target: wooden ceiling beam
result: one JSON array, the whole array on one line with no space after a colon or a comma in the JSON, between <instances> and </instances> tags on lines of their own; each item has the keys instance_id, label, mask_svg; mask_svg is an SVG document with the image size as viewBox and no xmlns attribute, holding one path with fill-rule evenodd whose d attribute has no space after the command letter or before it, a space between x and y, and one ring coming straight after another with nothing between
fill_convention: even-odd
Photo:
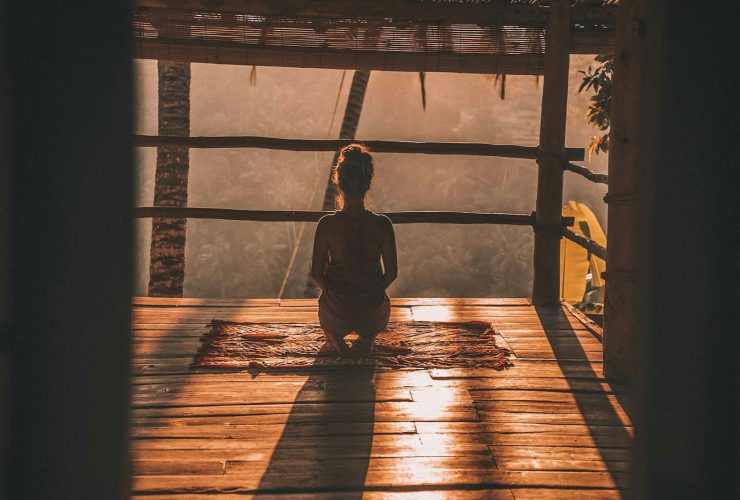
<instances>
[{"instance_id":1,"label":"wooden ceiling beam","mask_svg":"<svg viewBox=\"0 0 740 500\"><path fill-rule=\"evenodd\" d=\"M134 57L141 59L149 59L218 64L291 67L312 67L328 69L359 69L381 71L412 71L523 75L543 75L544 54L468 54L442 53L430 54L426 57L416 53L372 51L352 51L310 48L287 48L248 46L230 43L211 43L177 40L156 40L138 39L135 44ZM613 53L614 42L612 38L606 39L584 36L584 43L578 43L576 36L572 37L571 54L586 54Z\"/></svg>"},{"instance_id":2,"label":"wooden ceiling beam","mask_svg":"<svg viewBox=\"0 0 740 500\"><path fill-rule=\"evenodd\" d=\"M176 40L154 40L138 39L135 44L134 57L141 59L169 60L174 61L217 64L339 69L357 69L383 71L410 71L524 75L538 75L542 73L544 55L540 54L478 54L432 53L426 55L417 53L380 51L354 51L305 47L271 47L247 46L231 43L211 43Z\"/></svg>"}]
</instances>

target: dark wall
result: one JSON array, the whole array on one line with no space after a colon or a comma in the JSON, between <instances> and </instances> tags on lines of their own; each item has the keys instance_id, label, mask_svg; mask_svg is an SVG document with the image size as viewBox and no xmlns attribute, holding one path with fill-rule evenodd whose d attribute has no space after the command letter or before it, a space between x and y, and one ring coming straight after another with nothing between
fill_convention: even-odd
<instances>
[{"instance_id":1,"label":"dark wall","mask_svg":"<svg viewBox=\"0 0 740 500\"><path fill-rule=\"evenodd\" d=\"M11 236L12 304L6 350L10 363L10 447L3 450L9 464L8 498L118 498L129 494L125 455L128 393L128 371L132 244L133 153L131 139L133 121L129 5L125 2L3 2L10 95L10 186L13 232Z\"/></svg>"},{"instance_id":2,"label":"dark wall","mask_svg":"<svg viewBox=\"0 0 740 500\"><path fill-rule=\"evenodd\" d=\"M641 325L639 331L642 374L638 374L641 396L636 431L635 489L641 498L739 498L738 445L739 351L737 259L740 254L738 208L737 113L738 82L727 69L736 56L738 4L727 2L707 3L658 1L648 3L648 15L643 27L648 50L645 119L640 170L643 177L643 211L647 215L642 236L640 284Z\"/></svg>"},{"instance_id":3,"label":"dark wall","mask_svg":"<svg viewBox=\"0 0 740 500\"><path fill-rule=\"evenodd\" d=\"M9 143L9 82L6 56L7 52L6 25L5 10L0 7L0 499L5 495L7 483L8 447L9 432L8 428L9 406L9 334L11 289L10 258L10 239L11 233L10 226L11 220L9 196L10 192Z\"/></svg>"}]
</instances>

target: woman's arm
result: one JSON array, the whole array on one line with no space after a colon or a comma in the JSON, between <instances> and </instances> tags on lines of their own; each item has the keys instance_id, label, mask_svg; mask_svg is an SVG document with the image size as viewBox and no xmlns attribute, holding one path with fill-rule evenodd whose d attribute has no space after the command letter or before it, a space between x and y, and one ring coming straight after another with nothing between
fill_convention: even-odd
<instances>
[{"instance_id":1,"label":"woman's arm","mask_svg":"<svg viewBox=\"0 0 740 500\"><path fill-rule=\"evenodd\" d=\"M325 282L324 277L328 253L328 241L326 231L326 221L322 218L317 225L314 239L312 260L311 269L311 275L314 280L323 292L325 289Z\"/></svg>"},{"instance_id":2,"label":"woman's arm","mask_svg":"<svg viewBox=\"0 0 740 500\"><path fill-rule=\"evenodd\" d=\"M397 253L394 229L390 219L385 218L386 223L384 229L385 234L381 253L383 261L384 275L384 285L386 289L397 277L398 272Z\"/></svg>"}]
</instances>

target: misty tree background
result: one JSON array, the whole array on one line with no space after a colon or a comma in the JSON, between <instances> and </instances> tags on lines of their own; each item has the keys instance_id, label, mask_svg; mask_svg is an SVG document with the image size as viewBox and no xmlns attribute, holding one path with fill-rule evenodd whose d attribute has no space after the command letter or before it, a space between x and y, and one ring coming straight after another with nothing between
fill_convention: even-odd
<instances>
[{"instance_id":1,"label":"misty tree background","mask_svg":"<svg viewBox=\"0 0 740 500\"><path fill-rule=\"evenodd\" d=\"M372 72L357 135L361 139L481 142L537 146L542 91L533 77L507 76L506 100L501 100L491 80L481 75L430 73L426 74L427 106L423 112L417 73ZM256 86L250 86L250 67L193 64L191 88L191 135L257 135L290 138L326 138L343 71L258 67ZM400 275L388 292L394 297L527 297L531 292L533 240L532 228L514 226L413 224L396 226ZM485 157L376 154L376 176L368 203L373 211L445 210L529 213L535 209L536 167L535 161ZM333 153L286 152L254 149L194 149L190 151L189 206L252 209L293 210L319 210ZM185 297L277 297L301 223L271 223L190 219L187 228ZM590 96L577 93L582 71L594 59L590 56L572 56L566 145L584 148L595 131L584 119ZM137 133L157 135L157 61L135 61L138 96ZM606 229L605 185L590 183L576 175L565 172L564 201L572 199L587 203ZM305 286L315 224L308 224L283 297L301 297ZM152 206L156 152L153 147L137 149L138 192L136 206ZM136 295L147 295L151 219L137 220L137 250ZM352 74L348 71L330 138L337 138ZM607 155L601 154L585 164L594 171L606 172Z\"/></svg>"}]
</instances>

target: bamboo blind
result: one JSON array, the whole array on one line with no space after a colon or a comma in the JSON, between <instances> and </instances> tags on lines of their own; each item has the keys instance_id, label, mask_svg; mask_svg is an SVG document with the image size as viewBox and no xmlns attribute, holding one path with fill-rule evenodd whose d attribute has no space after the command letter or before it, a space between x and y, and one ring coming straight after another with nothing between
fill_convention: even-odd
<instances>
[{"instance_id":1,"label":"bamboo blind","mask_svg":"<svg viewBox=\"0 0 740 500\"><path fill-rule=\"evenodd\" d=\"M542 74L545 47L544 32L547 16L537 13L523 17L519 26L508 15L504 20L490 19L476 23L367 18L330 18L315 16L259 15L139 6L135 14L136 57L181 61L268 66L364 69L395 71L435 71L472 73ZM581 46L577 51L598 49L613 44L613 27L607 19L585 20L573 25L574 33L579 33Z\"/></svg>"}]
</instances>

